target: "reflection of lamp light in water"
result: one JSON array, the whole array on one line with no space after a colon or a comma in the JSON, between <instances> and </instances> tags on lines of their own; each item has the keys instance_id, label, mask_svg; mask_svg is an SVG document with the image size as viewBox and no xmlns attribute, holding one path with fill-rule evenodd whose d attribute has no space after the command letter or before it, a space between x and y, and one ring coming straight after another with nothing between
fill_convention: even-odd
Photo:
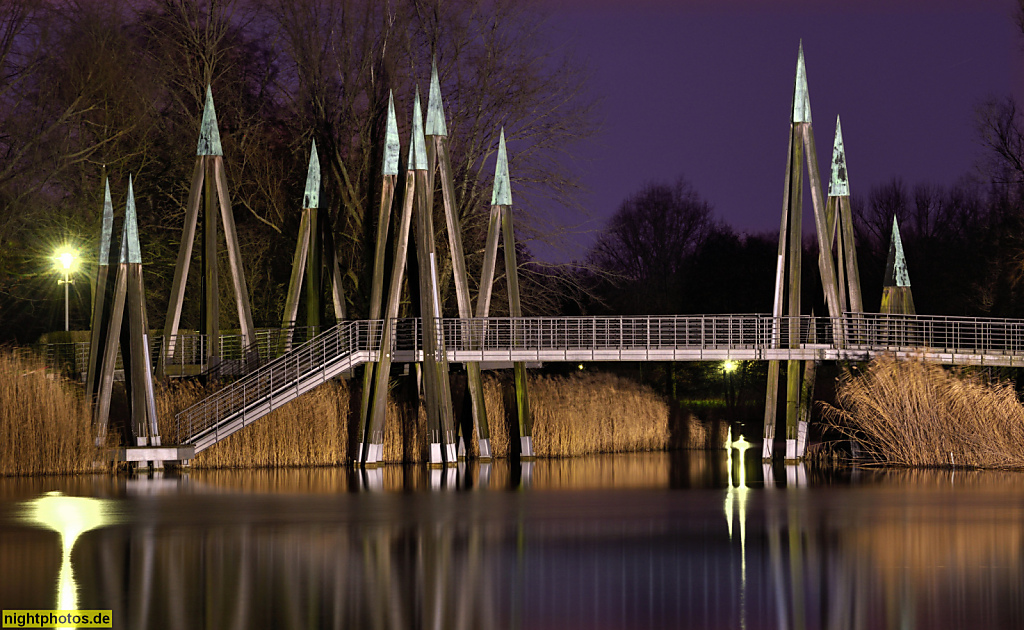
<instances>
[{"instance_id":1,"label":"reflection of lamp light in water","mask_svg":"<svg viewBox=\"0 0 1024 630\"><path fill-rule=\"evenodd\" d=\"M110 501L81 497L67 497L58 492L50 492L40 498L27 502L22 518L26 522L55 531L60 534L62 545L62 563L58 579L57 602L56 609L61 610L76 610L78 606L76 585L71 564L71 553L78 537L88 531L112 524L117 520L110 515Z\"/></svg>"},{"instance_id":2,"label":"reflection of lamp light in water","mask_svg":"<svg viewBox=\"0 0 1024 630\"><path fill-rule=\"evenodd\" d=\"M726 443L728 467L730 482L725 503L725 511L730 541L732 537L732 527L734 502L738 512L740 529L741 555L741 593L740 597L741 619L740 628L746 628L746 571L745 534L746 506L749 490L745 483L745 452L753 445L741 435L738 440L732 440L732 431L730 427ZM732 449L738 450L739 466L737 483L732 482Z\"/></svg>"}]
</instances>

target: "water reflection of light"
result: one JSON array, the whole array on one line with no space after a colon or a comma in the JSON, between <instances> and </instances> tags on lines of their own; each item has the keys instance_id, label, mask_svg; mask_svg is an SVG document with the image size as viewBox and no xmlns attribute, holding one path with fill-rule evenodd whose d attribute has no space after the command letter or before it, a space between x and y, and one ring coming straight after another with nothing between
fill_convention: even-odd
<instances>
[{"instance_id":1,"label":"water reflection of light","mask_svg":"<svg viewBox=\"0 0 1024 630\"><path fill-rule=\"evenodd\" d=\"M110 508L110 501L81 497L67 497L58 492L51 492L41 497L26 503L22 518L25 522L52 530L60 534L62 546L62 562L58 578L56 610L74 610L78 608L77 589L71 562L71 554L78 537L85 532L115 523Z\"/></svg>"},{"instance_id":2,"label":"water reflection of light","mask_svg":"<svg viewBox=\"0 0 1024 630\"><path fill-rule=\"evenodd\" d=\"M746 628L746 507L749 490L746 484L745 463L745 452L753 445L741 435L738 440L732 440L732 429L730 428L727 439L727 463L730 482L725 501L725 511L730 541L733 536L733 516L734 508L738 515L740 533L741 555L740 614L740 628ZM732 472L732 452L734 448L738 453L738 470L735 481Z\"/></svg>"}]
</instances>

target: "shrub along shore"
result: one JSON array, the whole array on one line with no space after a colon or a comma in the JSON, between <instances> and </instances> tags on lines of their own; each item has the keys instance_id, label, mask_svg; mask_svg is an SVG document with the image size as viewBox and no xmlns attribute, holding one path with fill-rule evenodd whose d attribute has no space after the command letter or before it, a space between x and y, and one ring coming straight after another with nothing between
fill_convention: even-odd
<instances>
[{"instance_id":1,"label":"shrub along shore","mask_svg":"<svg viewBox=\"0 0 1024 630\"><path fill-rule=\"evenodd\" d=\"M691 414L681 414L651 388L614 375L592 372L565 376L531 375L529 385L534 421L534 448L538 457L559 457L601 453L657 451L673 448L720 448L724 440L722 427L707 426ZM109 469L97 462L90 414L80 385L47 374L40 361L3 352L0 356L0 476L81 473ZM348 462L358 423L359 394L356 381L334 380L317 388L197 456L191 463L195 468L232 468L341 465ZM390 393L386 421L385 462L421 462L427 460L426 415L415 394L398 386ZM502 376L485 376L485 395L494 457L509 457L515 420L514 395L510 380ZM156 388L157 409L165 444L174 439L174 414L212 391L191 382L180 381ZM468 452L477 453L476 434L474 430ZM469 409L458 396L455 409Z\"/></svg>"}]
</instances>

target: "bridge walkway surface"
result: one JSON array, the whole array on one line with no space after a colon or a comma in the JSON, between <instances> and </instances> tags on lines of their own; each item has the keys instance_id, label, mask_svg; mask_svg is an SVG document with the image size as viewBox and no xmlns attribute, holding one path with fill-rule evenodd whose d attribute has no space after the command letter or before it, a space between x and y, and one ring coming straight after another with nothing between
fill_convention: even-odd
<instances>
[{"instance_id":1,"label":"bridge walkway surface","mask_svg":"<svg viewBox=\"0 0 1024 630\"><path fill-rule=\"evenodd\" d=\"M801 316L774 318L768 315L727 315L604 317L444 318L440 329L449 362L569 362L775 360L864 361L883 355L947 364L1023 367L1024 363L1024 320L851 313L839 318ZM381 350L381 320L354 320L343 322L238 379L176 415L178 444L193 445L198 453L321 384L364 363L378 360ZM399 319L385 348L398 363L422 360L422 331L418 319Z\"/></svg>"}]
</instances>

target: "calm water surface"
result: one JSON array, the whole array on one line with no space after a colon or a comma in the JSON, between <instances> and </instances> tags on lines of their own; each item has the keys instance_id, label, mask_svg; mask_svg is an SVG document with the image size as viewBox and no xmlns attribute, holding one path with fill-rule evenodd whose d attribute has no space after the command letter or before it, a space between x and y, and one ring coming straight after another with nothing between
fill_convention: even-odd
<instances>
[{"instance_id":1,"label":"calm water surface","mask_svg":"<svg viewBox=\"0 0 1024 630\"><path fill-rule=\"evenodd\" d=\"M343 469L192 473L159 479L95 477L0 480L0 603L4 609L112 609L117 628L701 628L1024 628L1024 473L845 471L825 472L781 466L765 470L754 450L745 453L615 456L535 463L524 468L473 464L434 475L422 468L386 468L368 476Z\"/></svg>"}]
</instances>

